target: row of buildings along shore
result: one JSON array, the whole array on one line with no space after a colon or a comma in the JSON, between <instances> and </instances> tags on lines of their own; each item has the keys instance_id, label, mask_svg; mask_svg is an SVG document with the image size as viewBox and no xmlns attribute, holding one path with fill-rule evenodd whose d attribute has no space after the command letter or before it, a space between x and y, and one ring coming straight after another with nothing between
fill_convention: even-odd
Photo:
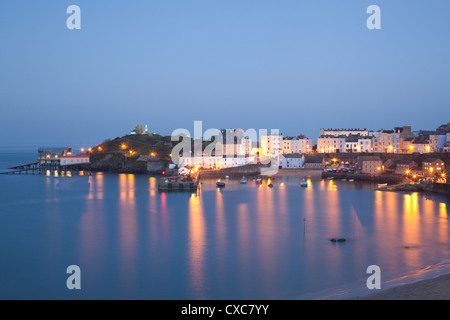
<instances>
[{"instance_id":1,"label":"row of buildings along shore","mask_svg":"<svg viewBox=\"0 0 450 320\"><path fill-rule=\"evenodd\" d=\"M317 144L317 152L322 153L355 153L359 152L378 153L421 153L450 152L450 123L439 127L433 131L419 131L413 132L410 126L396 127L392 130L388 130L370 131L366 129L321 129Z\"/></svg>"},{"instance_id":2,"label":"row of buildings along shore","mask_svg":"<svg viewBox=\"0 0 450 320\"><path fill-rule=\"evenodd\" d=\"M398 159L392 158L384 159L379 156L362 156L355 158L354 162L353 162L355 173L369 175L373 176L388 175L402 176L403 178L414 181L423 178L430 178L437 182L447 182L448 162L444 161L444 157L431 157L427 158L419 157L412 159ZM325 165L327 171L340 172L345 172L345 168L341 170L332 168L334 167L332 164L328 166ZM337 166L337 168L342 167L343 166Z\"/></svg>"},{"instance_id":3,"label":"row of buildings along shore","mask_svg":"<svg viewBox=\"0 0 450 320\"><path fill-rule=\"evenodd\" d=\"M320 129L317 144L313 146L313 140L304 135L292 136L285 136L281 133L261 135L259 139L250 137L241 129L222 129L216 145L212 152L207 152L208 146L214 139L205 139L201 141L202 147L188 154L184 154L180 159L179 166L198 166L208 169L218 169L243 165L260 162L266 159L276 157L279 168L299 168L322 169L328 164L325 159L329 154L356 155L362 155L369 156L375 154L422 155L427 153L450 153L450 122L432 131L419 130L414 132L410 126L395 127L391 130L383 130L373 131L358 128L336 129ZM378 162L365 166L361 171L377 174L386 170L387 166ZM412 163L410 170L414 169ZM375 170L366 169L370 167ZM418 168L421 165L416 163ZM375 158L380 160L380 156Z\"/></svg>"},{"instance_id":4,"label":"row of buildings along shore","mask_svg":"<svg viewBox=\"0 0 450 320\"><path fill-rule=\"evenodd\" d=\"M320 129L317 145L313 145L313 140L304 135L292 136L285 136L281 133L260 135L259 137L241 129L221 129L220 134L206 138L194 140L191 149L182 151L176 162L172 156L169 168L189 169L195 167L214 170L261 163L286 169L300 168L371 175L400 175L410 178L430 177L445 180L450 166L450 122L432 131L412 131L410 126L397 127L391 130L370 131L366 129ZM38 164L42 167L54 167L90 164L90 153L72 154L72 148L39 148L38 153ZM153 156L139 155L138 161L147 161L147 168L159 161L164 171L164 159L158 159ZM151 135L147 128L137 130L131 134ZM169 147L174 153L177 146L170 142L172 137L166 137Z\"/></svg>"}]
</instances>

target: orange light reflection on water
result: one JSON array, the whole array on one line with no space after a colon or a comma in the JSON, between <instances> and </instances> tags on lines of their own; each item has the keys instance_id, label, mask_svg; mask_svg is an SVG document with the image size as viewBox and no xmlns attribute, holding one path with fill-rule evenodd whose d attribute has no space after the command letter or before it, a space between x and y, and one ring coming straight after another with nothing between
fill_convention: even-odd
<instances>
[{"instance_id":1,"label":"orange light reflection on water","mask_svg":"<svg viewBox=\"0 0 450 320\"><path fill-rule=\"evenodd\" d=\"M104 201L98 201L104 199L104 174L97 174L94 176L88 176L89 191L87 198L89 200L98 200L96 201L86 201L84 211L81 220L81 247L81 255L86 264L98 264L103 258L96 249L100 247L104 247L105 231Z\"/></svg>"},{"instance_id":2,"label":"orange light reflection on water","mask_svg":"<svg viewBox=\"0 0 450 320\"><path fill-rule=\"evenodd\" d=\"M119 174L119 229L120 239L119 243L121 259L121 268L125 271L122 273L124 276L122 285L124 291L131 290L129 286L134 281L129 281L128 277L137 277L135 270L137 236L137 224L135 194L135 176L132 174Z\"/></svg>"},{"instance_id":3,"label":"orange light reflection on water","mask_svg":"<svg viewBox=\"0 0 450 320\"><path fill-rule=\"evenodd\" d=\"M189 201L189 256L190 278L191 285L195 299L206 299L205 284L205 248L206 244L205 231L206 233L203 209L203 205L201 198L198 194L191 194Z\"/></svg>"},{"instance_id":4,"label":"orange light reflection on water","mask_svg":"<svg viewBox=\"0 0 450 320\"><path fill-rule=\"evenodd\" d=\"M265 288L265 290L270 290L275 280L271 275L275 272L277 261L275 257L278 239L276 226L277 226L275 213L277 209L275 206L274 199L277 194L283 187L281 185L280 188L273 189L269 188L261 188L257 190L256 201L257 213L258 215L256 224L259 242L258 245L258 263L262 272L261 279L261 286ZM239 224L240 222L239 231L241 233L246 233L240 235L240 239L245 239L250 233L250 229L253 223L247 221L240 217ZM249 252L250 248L242 248L243 250L242 255L247 255L246 259L240 258L245 261L251 253ZM246 212L242 207L241 212L243 216L248 217L248 207L245 207Z\"/></svg>"},{"instance_id":5,"label":"orange light reflection on water","mask_svg":"<svg viewBox=\"0 0 450 320\"><path fill-rule=\"evenodd\" d=\"M161 205L160 203L161 211L161 215L162 231L162 235L165 243L169 242L168 227L168 219L167 196L165 192L162 192L160 197Z\"/></svg>"},{"instance_id":6,"label":"orange light reflection on water","mask_svg":"<svg viewBox=\"0 0 450 320\"><path fill-rule=\"evenodd\" d=\"M450 232L449 227L450 229L449 223L441 223L437 226L439 226L437 233L439 236L440 241L445 244L448 244L450 240ZM446 203L439 203L439 217L442 219L448 220L448 216L447 207Z\"/></svg>"},{"instance_id":7,"label":"orange light reflection on water","mask_svg":"<svg viewBox=\"0 0 450 320\"><path fill-rule=\"evenodd\" d=\"M403 246L408 249L404 251L405 262L409 265L415 265L420 262L420 250L416 250L421 244L421 240L422 232L425 227L421 222L421 218L419 214L418 207L419 207L418 200L418 193L413 193L404 195L403 227L402 233L403 237Z\"/></svg>"},{"instance_id":8,"label":"orange light reflection on water","mask_svg":"<svg viewBox=\"0 0 450 320\"><path fill-rule=\"evenodd\" d=\"M439 212L441 218L448 218L447 207L446 203L440 203L439 206L440 209Z\"/></svg>"},{"instance_id":9,"label":"orange light reflection on water","mask_svg":"<svg viewBox=\"0 0 450 320\"><path fill-rule=\"evenodd\" d=\"M224 208L224 203L223 194L221 189L217 188L216 191L216 227L215 225L216 232L216 236L217 246L216 248L218 261L217 268L219 269L225 265L224 261L223 261L225 253L227 240L226 237L226 220Z\"/></svg>"},{"instance_id":10,"label":"orange light reflection on water","mask_svg":"<svg viewBox=\"0 0 450 320\"><path fill-rule=\"evenodd\" d=\"M156 198L157 190L157 178L153 177L152 177L150 178L149 179L149 204L150 212L155 213L159 212L158 211L157 208L157 196ZM161 193L164 194L165 196L165 193Z\"/></svg>"}]
</instances>

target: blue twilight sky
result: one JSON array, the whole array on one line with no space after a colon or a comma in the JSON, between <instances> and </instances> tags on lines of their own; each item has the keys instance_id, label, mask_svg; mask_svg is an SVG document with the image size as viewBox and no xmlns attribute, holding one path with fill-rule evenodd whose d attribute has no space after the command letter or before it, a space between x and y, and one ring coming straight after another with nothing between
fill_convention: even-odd
<instances>
[{"instance_id":1,"label":"blue twilight sky","mask_svg":"<svg viewBox=\"0 0 450 320\"><path fill-rule=\"evenodd\" d=\"M176 128L193 129L193 120L203 120L203 128L280 129L286 136L304 133L315 140L321 127L366 127L373 130L411 124L414 129L432 129L450 120L450 1L446 0L308 0L135 0L131 1L77 0L5 0L0 2L0 145L58 145L87 146L125 134L139 124L148 124L152 132L168 135ZM382 30L367 30L367 7L373 4L381 6ZM81 8L81 30L68 30L66 8L74 3Z\"/></svg>"}]
</instances>

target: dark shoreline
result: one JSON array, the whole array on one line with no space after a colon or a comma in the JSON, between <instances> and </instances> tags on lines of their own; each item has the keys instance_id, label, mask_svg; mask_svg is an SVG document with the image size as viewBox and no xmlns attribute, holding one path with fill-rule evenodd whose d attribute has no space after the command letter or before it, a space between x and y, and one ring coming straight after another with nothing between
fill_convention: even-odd
<instances>
[{"instance_id":1,"label":"dark shoreline","mask_svg":"<svg viewBox=\"0 0 450 320\"><path fill-rule=\"evenodd\" d=\"M337 173L328 172L322 171L322 178L326 179L331 178L335 178L336 180L345 179L352 179L360 181L366 181L384 183L399 183L403 181L402 177L395 175L380 175L376 176L376 175L361 174L341 172Z\"/></svg>"}]
</instances>

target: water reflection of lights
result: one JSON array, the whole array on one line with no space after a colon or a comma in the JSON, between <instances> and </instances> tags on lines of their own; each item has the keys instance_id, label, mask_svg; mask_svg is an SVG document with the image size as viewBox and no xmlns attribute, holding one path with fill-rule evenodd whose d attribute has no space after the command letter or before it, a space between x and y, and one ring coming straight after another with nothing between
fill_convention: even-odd
<instances>
[{"instance_id":1,"label":"water reflection of lights","mask_svg":"<svg viewBox=\"0 0 450 320\"><path fill-rule=\"evenodd\" d=\"M157 178L153 177L150 177L149 180L149 185L150 197L154 197L156 195L157 187Z\"/></svg>"},{"instance_id":2,"label":"water reflection of lights","mask_svg":"<svg viewBox=\"0 0 450 320\"><path fill-rule=\"evenodd\" d=\"M216 227L217 245L217 249L220 259L225 252L226 244L226 222L224 206L224 202L222 190L223 189L217 188L216 195Z\"/></svg>"},{"instance_id":3,"label":"water reflection of lights","mask_svg":"<svg viewBox=\"0 0 450 320\"><path fill-rule=\"evenodd\" d=\"M128 284L126 278L129 274L134 274L135 270L136 255L137 229L137 220L135 192L135 176L132 174L119 174L119 219L120 249L121 259L124 277L123 282L125 280L124 289L128 290ZM97 174L96 180L101 178Z\"/></svg>"},{"instance_id":4,"label":"water reflection of lights","mask_svg":"<svg viewBox=\"0 0 450 320\"><path fill-rule=\"evenodd\" d=\"M189 257L191 288L192 286L193 294L196 299L200 299L205 298L204 286L205 278L205 242L205 223L203 213L203 204L201 200L201 197L193 193L189 200Z\"/></svg>"},{"instance_id":5,"label":"water reflection of lights","mask_svg":"<svg viewBox=\"0 0 450 320\"><path fill-rule=\"evenodd\" d=\"M417 193L413 193L410 195L405 195L404 199L405 211L406 215L412 216L409 215L413 214L417 214L418 212L418 195Z\"/></svg>"},{"instance_id":6,"label":"water reflection of lights","mask_svg":"<svg viewBox=\"0 0 450 320\"><path fill-rule=\"evenodd\" d=\"M440 203L439 206L439 211L440 217L444 218L448 218L447 213L447 208L446 203Z\"/></svg>"},{"instance_id":7,"label":"water reflection of lights","mask_svg":"<svg viewBox=\"0 0 450 320\"><path fill-rule=\"evenodd\" d=\"M157 178L153 177L150 177L148 181L149 183L149 202L150 212L156 213L158 212L157 207ZM161 193L161 199L166 199L166 195L165 193ZM164 198L163 196L164 194Z\"/></svg>"},{"instance_id":8,"label":"water reflection of lights","mask_svg":"<svg viewBox=\"0 0 450 320\"><path fill-rule=\"evenodd\" d=\"M337 190L337 186L338 185L334 184L333 180L329 180L329 185L328 183L329 189L330 190L336 191Z\"/></svg>"}]
</instances>

